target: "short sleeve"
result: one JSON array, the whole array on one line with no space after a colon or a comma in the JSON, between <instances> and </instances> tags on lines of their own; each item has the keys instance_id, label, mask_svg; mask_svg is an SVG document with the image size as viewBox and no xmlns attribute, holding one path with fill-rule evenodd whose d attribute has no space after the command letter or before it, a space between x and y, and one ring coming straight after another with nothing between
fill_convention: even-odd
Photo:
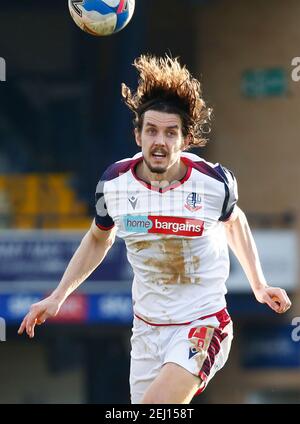
<instances>
[{"instance_id":1,"label":"short sleeve","mask_svg":"<svg viewBox=\"0 0 300 424\"><path fill-rule=\"evenodd\" d=\"M236 204L238 200L238 188L237 181L233 173L228 169L220 165L218 170L222 175L224 179L225 191L225 196L221 215L219 219L221 221L227 221L230 217L234 210Z\"/></svg>"},{"instance_id":2,"label":"short sleeve","mask_svg":"<svg viewBox=\"0 0 300 424\"><path fill-rule=\"evenodd\" d=\"M99 182L96 189L95 198L95 207L96 211L95 220L97 226L102 230L109 230L114 227L114 222L110 215L108 213L107 206L105 200L104 189L105 181L103 177L101 178Z\"/></svg>"}]
</instances>

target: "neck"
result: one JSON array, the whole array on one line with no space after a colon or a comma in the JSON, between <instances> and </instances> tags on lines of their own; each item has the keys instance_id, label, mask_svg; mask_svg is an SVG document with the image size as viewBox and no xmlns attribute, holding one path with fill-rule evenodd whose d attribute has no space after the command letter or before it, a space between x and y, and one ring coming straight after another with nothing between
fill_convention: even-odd
<instances>
[{"instance_id":1,"label":"neck","mask_svg":"<svg viewBox=\"0 0 300 424\"><path fill-rule=\"evenodd\" d=\"M139 164L136 170L136 173L139 178L149 183L153 186L157 186L158 187L163 188L171 184L175 181L180 181L185 175L187 171L187 165L185 165L183 161L179 160L175 163L163 173L159 173L151 172L144 160Z\"/></svg>"}]
</instances>

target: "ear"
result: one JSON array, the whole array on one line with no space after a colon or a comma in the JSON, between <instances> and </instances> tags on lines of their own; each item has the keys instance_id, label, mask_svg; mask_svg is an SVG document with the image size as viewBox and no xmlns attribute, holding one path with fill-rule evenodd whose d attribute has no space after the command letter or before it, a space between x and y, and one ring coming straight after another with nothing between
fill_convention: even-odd
<instances>
[{"instance_id":1,"label":"ear","mask_svg":"<svg viewBox=\"0 0 300 424\"><path fill-rule=\"evenodd\" d=\"M184 138L182 147L182 151L186 150L189 146L191 142L192 138L191 134L189 134Z\"/></svg>"},{"instance_id":2,"label":"ear","mask_svg":"<svg viewBox=\"0 0 300 424\"><path fill-rule=\"evenodd\" d=\"M136 127L134 131L136 143L140 148L142 144L141 141L141 136L140 132Z\"/></svg>"}]
</instances>

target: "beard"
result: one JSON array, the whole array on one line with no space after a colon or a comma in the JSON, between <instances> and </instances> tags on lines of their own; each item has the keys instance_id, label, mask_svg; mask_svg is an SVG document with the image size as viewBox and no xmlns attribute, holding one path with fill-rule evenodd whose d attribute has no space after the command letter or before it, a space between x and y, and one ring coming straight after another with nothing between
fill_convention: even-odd
<instances>
[{"instance_id":1,"label":"beard","mask_svg":"<svg viewBox=\"0 0 300 424\"><path fill-rule=\"evenodd\" d=\"M144 157L143 158L143 159L148 168L152 173L161 174L165 173L167 171L167 167L165 166L152 166L148 160Z\"/></svg>"}]
</instances>

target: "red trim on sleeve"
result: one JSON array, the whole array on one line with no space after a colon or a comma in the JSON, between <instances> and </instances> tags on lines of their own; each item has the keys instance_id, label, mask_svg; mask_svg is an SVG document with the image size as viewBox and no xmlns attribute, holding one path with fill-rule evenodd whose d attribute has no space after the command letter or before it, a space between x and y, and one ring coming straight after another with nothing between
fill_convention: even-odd
<instances>
[{"instance_id":1,"label":"red trim on sleeve","mask_svg":"<svg viewBox=\"0 0 300 424\"><path fill-rule=\"evenodd\" d=\"M116 225L114 224L109 227L105 227L100 225L101 224L96 224L96 226L100 229L104 231L108 231L114 227Z\"/></svg>"}]
</instances>

